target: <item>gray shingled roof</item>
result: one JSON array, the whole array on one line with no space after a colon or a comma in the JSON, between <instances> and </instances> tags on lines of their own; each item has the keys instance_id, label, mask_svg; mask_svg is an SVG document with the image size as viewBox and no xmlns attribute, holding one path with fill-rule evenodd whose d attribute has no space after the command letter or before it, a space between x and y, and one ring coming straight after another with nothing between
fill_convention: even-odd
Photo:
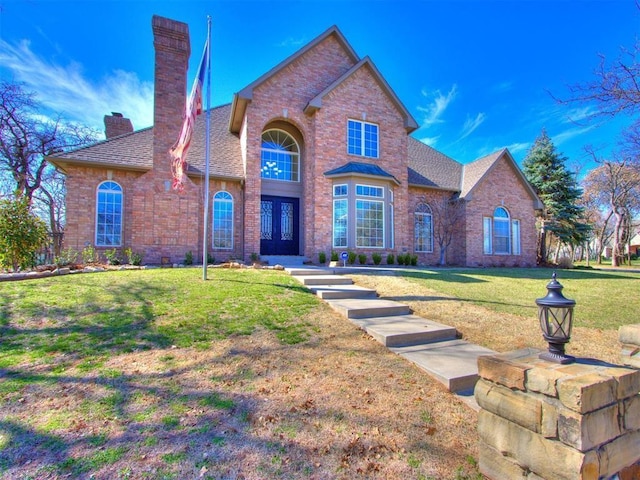
<instances>
[{"instance_id":1,"label":"gray shingled roof","mask_svg":"<svg viewBox=\"0 0 640 480\"><path fill-rule=\"evenodd\" d=\"M461 180L463 168L461 164L429 146L409 136L408 143L409 169L408 174L408 181L409 185L434 188L455 191L460 191Z\"/></svg>"},{"instance_id":2,"label":"gray shingled roof","mask_svg":"<svg viewBox=\"0 0 640 480\"><path fill-rule=\"evenodd\" d=\"M328 177L349 174L355 174L372 176L376 176L394 179L399 184L398 180L392 175L377 165L358 162L350 162L342 166L325 172L324 175Z\"/></svg>"},{"instance_id":3,"label":"gray shingled roof","mask_svg":"<svg viewBox=\"0 0 640 480\"><path fill-rule=\"evenodd\" d=\"M135 132L108 139L89 146L65 152L48 158L53 164L78 164L146 171L152 169L153 157L153 128L149 127ZM239 138L228 131L228 120L232 106L228 104L223 106L211 109L210 136L210 173L212 177L233 178L244 178ZM205 144L206 114L201 114L197 119L187 159L189 165L187 174L201 175L205 169Z\"/></svg>"}]
</instances>

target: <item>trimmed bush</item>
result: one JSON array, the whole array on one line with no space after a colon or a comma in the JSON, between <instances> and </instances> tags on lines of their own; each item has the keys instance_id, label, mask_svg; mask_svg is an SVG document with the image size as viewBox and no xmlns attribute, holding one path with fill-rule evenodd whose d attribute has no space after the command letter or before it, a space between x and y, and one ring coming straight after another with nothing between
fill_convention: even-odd
<instances>
[{"instance_id":1,"label":"trimmed bush","mask_svg":"<svg viewBox=\"0 0 640 480\"><path fill-rule=\"evenodd\" d=\"M381 262L382 258L381 254L376 252L372 254L372 259L375 265L379 265Z\"/></svg>"},{"instance_id":2,"label":"trimmed bush","mask_svg":"<svg viewBox=\"0 0 640 480\"><path fill-rule=\"evenodd\" d=\"M359 254L358 256L358 260L360 265L365 265L367 261L367 255L365 254Z\"/></svg>"}]
</instances>

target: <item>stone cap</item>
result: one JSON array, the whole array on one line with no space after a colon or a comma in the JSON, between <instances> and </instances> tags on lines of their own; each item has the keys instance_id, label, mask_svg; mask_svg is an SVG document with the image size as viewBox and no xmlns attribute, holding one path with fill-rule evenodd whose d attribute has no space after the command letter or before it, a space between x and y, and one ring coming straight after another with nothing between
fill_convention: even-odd
<instances>
[{"instance_id":1,"label":"stone cap","mask_svg":"<svg viewBox=\"0 0 640 480\"><path fill-rule=\"evenodd\" d=\"M540 350L529 348L505 353L479 357L478 362L479 376L486 380L512 389L535 392L556 398L567 408L580 413L587 413L636 395L640 392L640 370L604 362L596 359L577 358L575 363L566 365L557 364L538 359Z\"/></svg>"}]
</instances>

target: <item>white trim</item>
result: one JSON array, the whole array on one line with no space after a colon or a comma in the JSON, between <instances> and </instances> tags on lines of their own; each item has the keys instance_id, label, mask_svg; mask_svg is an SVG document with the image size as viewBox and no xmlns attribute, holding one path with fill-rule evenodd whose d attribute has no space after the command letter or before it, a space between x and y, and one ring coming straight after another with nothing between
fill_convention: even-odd
<instances>
[{"instance_id":1,"label":"white trim","mask_svg":"<svg viewBox=\"0 0 640 480\"><path fill-rule=\"evenodd\" d=\"M96 186L95 201L95 211L94 234L94 245L97 247L120 247L123 245L124 217L124 193L122 185L121 185L113 180L105 180ZM100 187L107 183L112 183L118 186L120 190L104 190L103 193L110 193L119 195L120 202L120 228L118 236L119 236L120 242L116 244L103 244L98 243L98 230L99 202Z\"/></svg>"},{"instance_id":2,"label":"white trim","mask_svg":"<svg viewBox=\"0 0 640 480\"><path fill-rule=\"evenodd\" d=\"M212 243L211 245L212 249L217 250L233 250L234 246L235 218L235 202L233 197L228 191L224 190L220 190L212 196L212 232L211 239ZM231 247L221 247L215 245L216 235L215 221L216 209L216 201L222 203L226 203L231 205ZM231 198L216 199L216 196L220 194L226 194Z\"/></svg>"}]
</instances>

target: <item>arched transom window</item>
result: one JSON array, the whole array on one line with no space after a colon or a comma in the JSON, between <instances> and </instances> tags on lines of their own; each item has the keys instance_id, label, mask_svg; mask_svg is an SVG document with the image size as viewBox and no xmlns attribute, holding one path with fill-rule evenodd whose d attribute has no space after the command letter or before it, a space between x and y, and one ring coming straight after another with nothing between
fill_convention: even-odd
<instances>
[{"instance_id":1,"label":"arched transom window","mask_svg":"<svg viewBox=\"0 0 640 480\"><path fill-rule=\"evenodd\" d=\"M100 184L97 189L96 216L96 246L122 246L122 229L123 199L122 187L118 183L111 181L105 181Z\"/></svg>"},{"instance_id":2,"label":"arched transom window","mask_svg":"<svg viewBox=\"0 0 640 480\"><path fill-rule=\"evenodd\" d=\"M483 221L484 242L484 254L509 255L520 255L520 221L512 218L506 208L501 206L496 208L493 213L493 217L485 217Z\"/></svg>"},{"instance_id":3,"label":"arched transom window","mask_svg":"<svg viewBox=\"0 0 640 480\"><path fill-rule=\"evenodd\" d=\"M430 206L424 203L420 203L416 208L414 215L415 252L433 252L433 233L432 212Z\"/></svg>"},{"instance_id":4,"label":"arched transom window","mask_svg":"<svg viewBox=\"0 0 640 480\"><path fill-rule=\"evenodd\" d=\"M261 178L284 181L299 182L299 177L300 151L297 143L292 136L282 130L272 129L264 132L262 136L261 157Z\"/></svg>"}]
</instances>

